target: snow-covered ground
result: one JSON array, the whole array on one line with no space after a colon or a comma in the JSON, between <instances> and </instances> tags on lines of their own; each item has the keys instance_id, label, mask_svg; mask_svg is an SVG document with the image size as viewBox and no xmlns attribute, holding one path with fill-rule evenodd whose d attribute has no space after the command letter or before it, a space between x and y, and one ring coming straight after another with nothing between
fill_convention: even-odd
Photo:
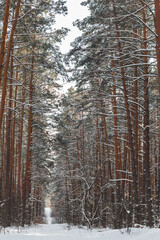
<instances>
[{"instance_id":1,"label":"snow-covered ground","mask_svg":"<svg viewBox=\"0 0 160 240\"><path fill-rule=\"evenodd\" d=\"M48 220L48 224L38 225L40 226L28 228L18 230L13 228L9 228L5 230L5 235L3 230L1 230L0 239L1 240L86 240L90 239L97 240L160 240L160 229L146 229L148 228L142 229L131 229L131 233L129 234L126 233L126 230L118 231L120 230L105 230L101 229L97 230L97 229L92 230L82 229L75 227L71 227L69 230L66 224L51 224L50 209L46 209L46 215Z\"/></svg>"},{"instance_id":2,"label":"snow-covered ground","mask_svg":"<svg viewBox=\"0 0 160 240\"><path fill-rule=\"evenodd\" d=\"M0 240L86 240L90 239L97 240L160 240L160 230L158 229L132 229L132 230L129 236L128 234L123 232L123 233L118 230L92 230L92 231L85 229L79 229L74 227L69 230L66 225L55 224L51 225L47 224L46 225L42 225L38 227L35 227L21 230L19 234L16 229L7 229L6 233L5 234L1 232L0 236Z\"/></svg>"}]
</instances>

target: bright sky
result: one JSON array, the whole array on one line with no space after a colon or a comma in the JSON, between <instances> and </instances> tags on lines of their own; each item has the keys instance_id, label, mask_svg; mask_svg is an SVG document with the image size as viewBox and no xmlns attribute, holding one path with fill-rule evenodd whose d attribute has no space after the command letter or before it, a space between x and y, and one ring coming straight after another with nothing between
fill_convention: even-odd
<instances>
[{"instance_id":1,"label":"bright sky","mask_svg":"<svg viewBox=\"0 0 160 240\"><path fill-rule=\"evenodd\" d=\"M55 24L56 29L58 29L62 27L65 27L71 30L69 32L68 34L64 40L63 40L61 45L60 48L62 53L64 54L68 52L70 48L70 43L74 41L74 39L80 35L81 35L81 33L78 28L73 26L72 24L75 20L79 19L83 20L82 19L89 15L89 11L87 7L79 5L84 0L65 0L67 1L66 3L68 10L68 14L65 16L61 15L57 15L56 18L56 26ZM62 92L66 93L67 89L74 85L74 83L65 83L61 80L58 82L63 85Z\"/></svg>"},{"instance_id":2,"label":"bright sky","mask_svg":"<svg viewBox=\"0 0 160 240\"><path fill-rule=\"evenodd\" d=\"M70 48L70 42L72 42L77 36L81 34L81 33L78 29L78 28L73 26L72 23L73 22L78 19L82 19L89 15L89 11L86 6L82 6L79 4L83 1L81 0L67 0L67 2L66 4L68 8L68 14L67 16L57 15L56 18L56 28L66 27L70 29L72 31L70 31L65 39L66 40L63 40L61 48L62 53L67 53Z\"/></svg>"}]
</instances>

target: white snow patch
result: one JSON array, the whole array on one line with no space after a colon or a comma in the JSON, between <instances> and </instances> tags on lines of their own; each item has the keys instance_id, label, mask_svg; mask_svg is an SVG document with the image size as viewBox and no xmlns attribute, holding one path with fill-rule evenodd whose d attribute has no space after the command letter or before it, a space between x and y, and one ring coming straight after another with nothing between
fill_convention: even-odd
<instances>
[{"instance_id":1,"label":"white snow patch","mask_svg":"<svg viewBox=\"0 0 160 240\"><path fill-rule=\"evenodd\" d=\"M48 220L49 224L44 224L37 227L25 228L20 228L19 230L15 228L7 228L5 231L5 235L3 230L1 228L0 239L1 240L86 240L90 239L97 240L159 240L160 238L160 229L150 229L146 228L142 229L138 228L132 228L130 234L127 234L126 229L120 230L122 231L117 230L103 229L97 229L89 230L85 228L81 228L75 227L68 228L66 224L51 224L50 219L50 209L46 209L46 216L48 216Z\"/></svg>"}]
</instances>

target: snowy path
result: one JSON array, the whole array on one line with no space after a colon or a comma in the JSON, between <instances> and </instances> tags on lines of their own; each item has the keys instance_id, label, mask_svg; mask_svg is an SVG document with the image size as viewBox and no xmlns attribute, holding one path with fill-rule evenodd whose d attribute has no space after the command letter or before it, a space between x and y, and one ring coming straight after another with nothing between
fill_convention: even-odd
<instances>
[{"instance_id":1,"label":"snowy path","mask_svg":"<svg viewBox=\"0 0 160 240\"><path fill-rule=\"evenodd\" d=\"M40 225L42 226L26 229L17 234L17 230L11 229L9 229L9 234L7 231L6 234L1 233L0 236L0 240L86 240L90 239L97 240L159 240L160 238L160 230L158 229L133 229L133 231L130 235L124 234L117 230L108 230L102 231L94 230L92 231L79 229L77 228L73 228L70 230L67 229L66 225L55 224L51 225L48 224L44 225Z\"/></svg>"},{"instance_id":2,"label":"snowy path","mask_svg":"<svg viewBox=\"0 0 160 240\"><path fill-rule=\"evenodd\" d=\"M69 230L68 229L66 224L51 224L50 209L46 209L46 215L48 222L48 224L44 224L37 227L36 227L21 229L19 234L16 229L10 228L7 229L5 234L4 235L3 230L0 235L0 240L86 240L90 239L97 240L160 240L160 229L132 229L132 231L130 235L126 234L127 233L122 234L119 230L92 230L92 231L85 229L81 229L74 227Z\"/></svg>"},{"instance_id":3,"label":"snowy path","mask_svg":"<svg viewBox=\"0 0 160 240\"><path fill-rule=\"evenodd\" d=\"M51 211L51 209L49 208L45 208L45 214L47 222L49 225L52 224Z\"/></svg>"}]
</instances>

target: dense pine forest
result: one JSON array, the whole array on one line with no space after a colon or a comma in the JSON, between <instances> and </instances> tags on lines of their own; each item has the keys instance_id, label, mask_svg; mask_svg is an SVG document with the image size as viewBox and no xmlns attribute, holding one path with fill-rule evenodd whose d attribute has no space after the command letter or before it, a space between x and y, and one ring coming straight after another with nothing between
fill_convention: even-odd
<instances>
[{"instance_id":1,"label":"dense pine forest","mask_svg":"<svg viewBox=\"0 0 160 240\"><path fill-rule=\"evenodd\" d=\"M53 31L52 26L55 21L55 13L61 13L65 14L66 8L63 1L39 1L35 0L15 1L6 0L0 2L0 31L1 35L0 58L0 80L1 84L0 93L1 102L0 109L0 204L0 225L4 226L17 225L17 226L26 224L41 223L43 219L45 192L47 188L49 176L48 169L48 165L52 165L49 161L49 143L47 131L47 113L51 111L50 106L55 96L49 92L55 88L56 80L56 76L59 71L63 71L62 65L61 56L55 43L59 41L66 33L65 29L58 31Z\"/></svg>"},{"instance_id":2,"label":"dense pine forest","mask_svg":"<svg viewBox=\"0 0 160 240\"><path fill-rule=\"evenodd\" d=\"M30 225L44 222L44 210L46 195L51 198L52 215L55 222L81 226L110 228L137 227L145 226L160 227L160 0L87 0L81 3L90 10L90 15L81 21L77 20L74 24L81 30L81 35L75 39L68 54L62 55L59 49L59 44L69 31L65 28L54 30L55 18L56 14L67 14L67 9L64 0L0 0L0 7L0 227ZM61 93L58 78L63 78L68 81L74 83L74 87L70 88L67 93Z\"/></svg>"}]
</instances>

